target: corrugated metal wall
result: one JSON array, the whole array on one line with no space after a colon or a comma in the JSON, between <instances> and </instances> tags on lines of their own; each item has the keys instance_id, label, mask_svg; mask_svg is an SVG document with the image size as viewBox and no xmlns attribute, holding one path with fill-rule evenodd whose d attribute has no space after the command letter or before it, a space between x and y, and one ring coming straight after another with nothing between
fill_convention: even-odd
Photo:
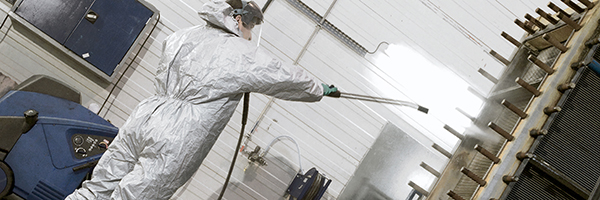
<instances>
[{"instance_id":1,"label":"corrugated metal wall","mask_svg":"<svg viewBox=\"0 0 600 200\"><path fill-rule=\"evenodd\" d=\"M507 58L512 54L513 46L501 37L500 32L505 31L518 39L524 32L512 23L515 18L524 19L514 14L531 13L538 7L548 11L545 0L478 1L454 0L385 1L381 0L338 0L326 19L370 51L374 51L380 42L385 41L414 50L440 69L452 72L484 96L494 85L476 71L481 67L497 77L505 68L487 53L491 48ZM258 145L264 148L275 136L292 135L300 146L304 171L315 166L333 180L326 196L331 199L338 196L386 122L395 124L432 151L431 144L436 143L451 151L458 140L442 128L445 122L443 118L433 118L434 123L419 123L427 117L409 109L371 103L324 98L322 102L309 104L276 100L257 129L248 148L252 149ZM359 56L326 31L321 30L307 47L307 51L299 60L298 64L326 83L334 84L344 91L393 98L408 98L404 90L416 84L444 84L428 78L427 74L413 74L420 81L409 83L398 79L398 74L420 66L398 66L394 69L378 66L377 55ZM106 83L86 75L78 64L67 60L42 41L23 30L16 29L9 19L0 32L0 71L19 82L34 74L47 74L65 82L81 92L83 105L102 104L115 83ZM195 12L207 0L149 0L161 13L160 22L148 41L109 99L107 107L99 114L118 126L122 125L139 101L154 94L153 81L163 39L178 29L202 23ZM231 199L280 199L298 167L297 154L294 144L284 140L275 144L267 159L268 167L250 167L244 172L248 160L239 158L226 198ZM317 25L284 0L275 0L267 10L261 46L278 58L291 64L296 59ZM239 108L194 178L175 195L175 199L216 199L226 175L240 128L241 108ZM249 127L255 124L270 98L265 95L252 94L250 106ZM333 0L304 0L306 4L322 16L330 6ZM445 93L437 99L409 96L425 103L462 98ZM9 8L4 1L0 4L0 16L3 20ZM433 183L415 182L427 189ZM260 5L264 5L267 0L255 0ZM432 166L441 171L444 166ZM434 93L439 91L421 91L425 93ZM555 1L556 5L563 6L561 2ZM452 110L457 105L448 105ZM441 154L438 159L446 159Z\"/></svg>"}]
</instances>

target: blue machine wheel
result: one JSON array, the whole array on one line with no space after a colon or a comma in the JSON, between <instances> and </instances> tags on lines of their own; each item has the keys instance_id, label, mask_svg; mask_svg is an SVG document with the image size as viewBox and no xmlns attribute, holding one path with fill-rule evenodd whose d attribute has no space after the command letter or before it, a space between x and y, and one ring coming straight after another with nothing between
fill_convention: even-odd
<instances>
[{"instance_id":1,"label":"blue machine wheel","mask_svg":"<svg viewBox=\"0 0 600 200\"><path fill-rule=\"evenodd\" d=\"M4 161L0 161L0 190L1 190L0 194L0 198L5 196L9 194L12 190L14 185L14 175L12 170Z\"/></svg>"}]
</instances>

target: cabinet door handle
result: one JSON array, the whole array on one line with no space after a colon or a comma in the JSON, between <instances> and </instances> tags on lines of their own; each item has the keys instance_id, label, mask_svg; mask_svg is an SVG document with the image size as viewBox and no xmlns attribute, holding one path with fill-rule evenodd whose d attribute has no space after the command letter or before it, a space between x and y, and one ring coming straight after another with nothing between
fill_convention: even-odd
<instances>
[{"instance_id":1,"label":"cabinet door handle","mask_svg":"<svg viewBox=\"0 0 600 200\"><path fill-rule=\"evenodd\" d=\"M98 14L92 10L91 10L85 15L85 19L93 24L95 23L98 18Z\"/></svg>"}]
</instances>

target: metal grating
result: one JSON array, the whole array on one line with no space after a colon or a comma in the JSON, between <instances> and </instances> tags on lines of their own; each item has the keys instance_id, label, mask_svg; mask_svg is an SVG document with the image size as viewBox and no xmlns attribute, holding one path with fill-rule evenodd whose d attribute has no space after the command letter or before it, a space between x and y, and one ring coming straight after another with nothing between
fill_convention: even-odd
<instances>
[{"instance_id":1,"label":"metal grating","mask_svg":"<svg viewBox=\"0 0 600 200\"><path fill-rule=\"evenodd\" d=\"M546 72L531 62L529 62L526 67L528 68L522 77L523 80L530 84L539 83L543 78L546 74ZM551 47L541 51L537 57L537 58L544 63L550 66L552 66L556 58L561 52L558 48Z\"/></svg>"},{"instance_id":2,"label":"metal grating","mask_svg":"<svg viewBox=\"0 0 600 200\"><path fill-rule=\"evenodd\" d=\"M595 53L594 51L593 59L599 61L600 61L600 51L596 51Z\"/></svg>"},{"instance_id":3,"label":"metal grating","mask_svg":"<svg viewBox=\"0 0 600 200\"><path fill-rule=\"evenodd\" d=\"M589 69L585 69L581 77L576 86L569 95L566 102L561 106L562 110L553 121L546 137L541 141L539 146L535 150L534 154L540 157L550 165L556 168L562 172L567 176L587 189L591 191L600 176L600 147L600 131L600 78Z\"/></svg>"},{"instance_id":4,"label":"metal grating","mask_svg":"<svg viewBox=\"0 0 600 200\"><path fill-rule=\"evenodd\" d=\"M520 120L520 117L513 112L507 109L503 109L498 116L493 122L506 131L511 132ZM546 75L547 73L531 62L528 61L525 65L526 69L521 76L525 81L537 87ZM458 183L454 189L454 192L460 196L466 198L471 198L474 194L479 186L478 184L465 175L462 175ZM480 154L476 154L473 160L468 164L467 168L480 177L484 178L488 171L492 165L492 161ZM554 47L551 47L541 51L537 58L551 67L560 54L560 50ZM508 96L504 98L510 99L513 104L520 109L525 110L533 95L530 93L525 92L516 96ZM491 152L497 155L504 144L504 140L495 144L491 147L486 147Z\"/></svg>"},{"instance_id":5,"label":"metal grating","mask_svg":"<svg viewBox=\"0 0 600 200\"><path fill-rule=\"evenodd\" d=\"M548 178L544 173L539 171L534 167L528 165L519 177L519 181L514 185L512 190L506 199L508 200L529 199L548 199L546 200L555 199L565 200L576 199L574 196L568 193L556 185L560 183L558 183L553 180Z\"/></svg>"},{"instance_id":6,"label":"metal grating","mask_svg":"<svg viewBox=\"0 0 600 200\"><path fill-rule=\"evenodd\" d=\"M365 56L368 51L361 45L349 36L325 19L321 25L320 23L323 17L316 12L307 5L300 0L287 0L290 4L303 13L316 23L333 35L355 52L361 56Z\"/></svg>"},{"instance_id":7,"label":"metal grating","mask_svg":"<svg viewBox=\"0 0 600 200\"><path fill-rule=\"evenodd\" d=\"M469 170L473 172L482 178L486 178L484 176L492 165L492 161L486 157L480 154L476 154L475 156L469 165ZM454 190L459 196L465 197L471 197L475 192L479 186L477 183L468 177L463 175L460 179L457 185ZM496 155L497 155L504 143L500 143L489 147L485 147L486 149Z\"/></svg>"}]
</instances>

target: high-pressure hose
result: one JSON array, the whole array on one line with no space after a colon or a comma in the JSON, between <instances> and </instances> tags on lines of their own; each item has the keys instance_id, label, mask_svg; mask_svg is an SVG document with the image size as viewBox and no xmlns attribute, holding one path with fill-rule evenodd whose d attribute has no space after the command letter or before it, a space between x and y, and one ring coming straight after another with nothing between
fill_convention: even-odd
<instances>
[{"instance_id":1,"label":"high-pressure hose","mask_svg":"<svg viewBox=\"0 0 600 200\"><path fill-rule=\"evenodd\" d=\"M222 189L220 194L217 200L221 200L225 192L227 186L229 182L232 172L234 168L238 153L240 150L241 143L243 139L245 128L246 122L247 122L249 106L249 101L250 93L244 93L243 113L242 114L242 125L236 149L231 163L229 171Z\"/></svg>"}]
</instances>

